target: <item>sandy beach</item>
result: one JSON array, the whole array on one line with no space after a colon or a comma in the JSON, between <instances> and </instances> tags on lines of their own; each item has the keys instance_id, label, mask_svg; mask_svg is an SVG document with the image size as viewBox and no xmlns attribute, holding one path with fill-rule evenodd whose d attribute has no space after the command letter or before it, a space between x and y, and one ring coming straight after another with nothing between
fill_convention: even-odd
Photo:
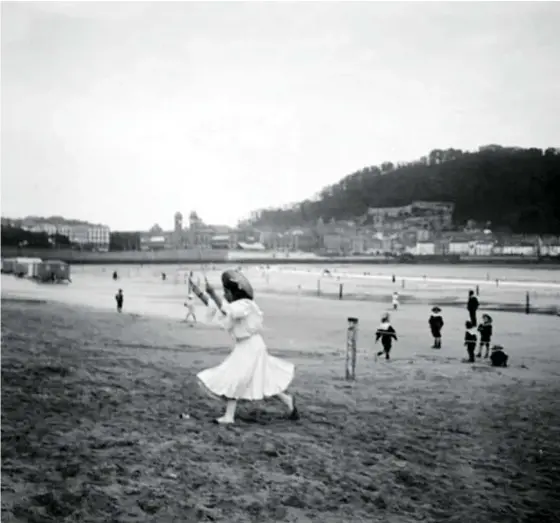
<instances>
[{"instance_id":1,"label":"sandy beach","mask_svg":"<svg viewBox=\"0 0 560 523\"><path fill-rule=\"evenodd\" d=\"M282 405L272 400L255 404L242 403L235 427L216 427L211 420L222 412L222 403L206 396L195 383L195 372L219 362L229 351L229 337L211 324L190 327L175 317L135 312L129 298L123 315L99 307L96 298L81 297L88 306L52 301L52 289L4 292L3 277L2 334L2 521L166 522L173 521L390 522L558 521L560 498L556 488L560 479L560 353L558 347L560 324L557 317L496 311L493 315L496 327L495 342L503 344L512 359L509 369L491 369L484 361L465 365L462 338L465 311L455 307L445 308L444 348L440 353L430 349L427 305L410 302L391 315L399 336L391 363L374 359L373 334L387 303L328 300L311 297L264 293L258 300L266 316L265 338L272 353L297 363L294 388L302 415L300 422L287 421ZM360 316L357 382L343 380L346 317Z\"/></svg>"}]
</instances>

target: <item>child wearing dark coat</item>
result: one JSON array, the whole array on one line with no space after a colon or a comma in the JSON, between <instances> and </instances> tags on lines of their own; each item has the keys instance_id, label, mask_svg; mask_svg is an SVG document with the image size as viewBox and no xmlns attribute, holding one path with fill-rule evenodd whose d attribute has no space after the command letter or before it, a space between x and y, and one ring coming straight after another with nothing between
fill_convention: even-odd
<instances>
[{"instance_id":1,"label":"child wearing dark coat","mask_svg":"<svg viewBox=\"0 0 560 523\"><path fill-rule=\"evenodd\" d=\"M478 327L478 332L480 333L480 337L479 350L477 356L479 359L482 355L483 348L486 348L484 358L489 358L490 346L491 339L493 332L492 321L491 317L487 314L483 314L482 319L482 323Z\"/></svg>"},{"instance_id":2,"label":"child wearing dark coat","mask_svg":"<svg viewBox=\"0 0 560 523\"><path fill-rule=\"evenodd\" d=\"M432 335L434 339L434 345L431 347L434 349L441 349L441 331L444 325L443 319L441 315L441 309L437 306L432 308L432 313L429 319L429 324Z\"/></svg>"},{"instance_id":3,"label":"child wearing dark coat","mask_svg":"<svg viewBox=\"0 0 560 523\"><path fill-rule=\"evenodd\" d=\"M122 312L124 297L122 289L119 289L117 295L116 293L115 298L117 305L117 312L121 313Z\"/></svg>"},{"instance_id":4,"label":"child wearing dark coat","mask_svg":"<svg viewBox=\"0 0 560 523\"><path fill-rule=\"evenodd\" d=\"M492 366L497 367L507 367L507 363L509 358L507 354L504 351L503 347L499 345L492 346L492 352L490 358Z\"/></svg>"},{"instance_id":5,"label":"child wearing dark coat","mask_svg":"<svg viewBox=\"0 0 560 523\"><path fill-rule=\"evenodd\" d=\"M477 336L475 327L470 320L465 323L466 329L464 343L467 349L468 357L468 363L475 363L475 353L477 341Z\"/></svg>"},{"instance_id":6,"label":"child wearing dark coat","mask_svg":"<svg viewBox=\"0 0 560 523\"><path fill-rule=\"evenodd\" d=\"M397 341L397 335L395 330L390 323L390 319L389 314L386 314L382 317L381 324L376 332L375 344L380 340L383 348L383 350L378 352L377 355L378 356L385 354L386 360L390 360L390 353L392 346L393 340Z\"/></svg>"}]
</instances>

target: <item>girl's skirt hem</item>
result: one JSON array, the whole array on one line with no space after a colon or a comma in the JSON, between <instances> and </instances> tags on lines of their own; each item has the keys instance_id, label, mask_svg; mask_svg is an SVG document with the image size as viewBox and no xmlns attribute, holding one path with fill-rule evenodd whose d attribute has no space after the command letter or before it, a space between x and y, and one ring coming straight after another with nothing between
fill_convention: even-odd
<instances>
[{"instance_id":1,"label":"girl's skirt hem","mask_svg":"<svg viewBox=\"0 0 560 523\"><path fill-rule=\"evenodd\" d=\"M241 396L239 397L231 397L213 392L201 378L198 375L196 378L197 383L207 396L209 396L211 399L227 401L261 401L267 399L272 398L280 393L286 392L290 385L277 392L270 394L263 394L262 396L248 397Z\"/></svg>"},{"instance_id":2,"label":"girl's skirt hem","mask_svg":"<svg viewBox=\"0 0 560 523\"><path fill-rule=\"evenodd\" d=\"M287 390L293 380L295 369L293 363L269 355L261 336L254 336L249 339L238 342L230 355L219 365L202 371L197 374L197 378L204 388L212 397L255 401L275 396Z\"/></svg>"}]
</instances>

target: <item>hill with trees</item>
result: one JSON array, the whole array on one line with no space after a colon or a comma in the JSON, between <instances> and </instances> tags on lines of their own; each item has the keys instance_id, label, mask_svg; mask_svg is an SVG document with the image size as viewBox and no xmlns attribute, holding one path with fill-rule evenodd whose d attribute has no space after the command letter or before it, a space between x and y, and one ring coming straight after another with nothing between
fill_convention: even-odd
<instances>
[{"instance_id":1,"label":"hill with trees","mask_svg":"<svg viewBox=\"0 0 560 523\"><path fill-rule=\"evenodd\" d=\"M491 222L493 229L519 233L560 234L560 149L554 148L549 149L506 147L487 144L474 153L457 149L435 149L427 156L413 162L396 164L385 162L379 166L366 167L345 177L335 184L322 189L316 197L285 207L264 209L254 212L250 221L253 226L280 229L314 224L320 217L324 220L360 220L370 207L387 207L408 205L413 201L446 201L456 204L453 219L455 226L462 227L469 219L481 223Z\"/></svg>"},{"instance_id":2,"label":"hill with trees","mask_svg":"<svg viewBox=\"0 0 560 523\"><path fill-rule=\"evenodd\" d=\"M50 237L46 232L32 232L19 227L1 225L1 240L2 246L17 247L40 248L69 247L71 243L66 235L56 234Z\"/></svg>"}]
</instances>

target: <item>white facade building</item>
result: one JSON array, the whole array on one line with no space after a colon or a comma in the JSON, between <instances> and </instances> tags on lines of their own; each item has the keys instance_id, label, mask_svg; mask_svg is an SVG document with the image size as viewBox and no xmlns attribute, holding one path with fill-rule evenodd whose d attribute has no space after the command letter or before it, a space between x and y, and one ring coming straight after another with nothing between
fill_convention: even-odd
<instances>
[{"instance_id":1,"label":"white facade building","mask_svg":"<svg viewBox=\"0 0 560 523\"><path fill-rule=\"evenodd\" d=\"M102 251L108 251L110 240L110 227L103 225L94 225L88 224L68 225L70 224L59 225L46 222L34 224L25 228L32 232L44 232L50 236L59 235L67 236L70 242L76 244L84 246L87 245L93 246L94 249Z\"/></svg>"}]
</instances>

